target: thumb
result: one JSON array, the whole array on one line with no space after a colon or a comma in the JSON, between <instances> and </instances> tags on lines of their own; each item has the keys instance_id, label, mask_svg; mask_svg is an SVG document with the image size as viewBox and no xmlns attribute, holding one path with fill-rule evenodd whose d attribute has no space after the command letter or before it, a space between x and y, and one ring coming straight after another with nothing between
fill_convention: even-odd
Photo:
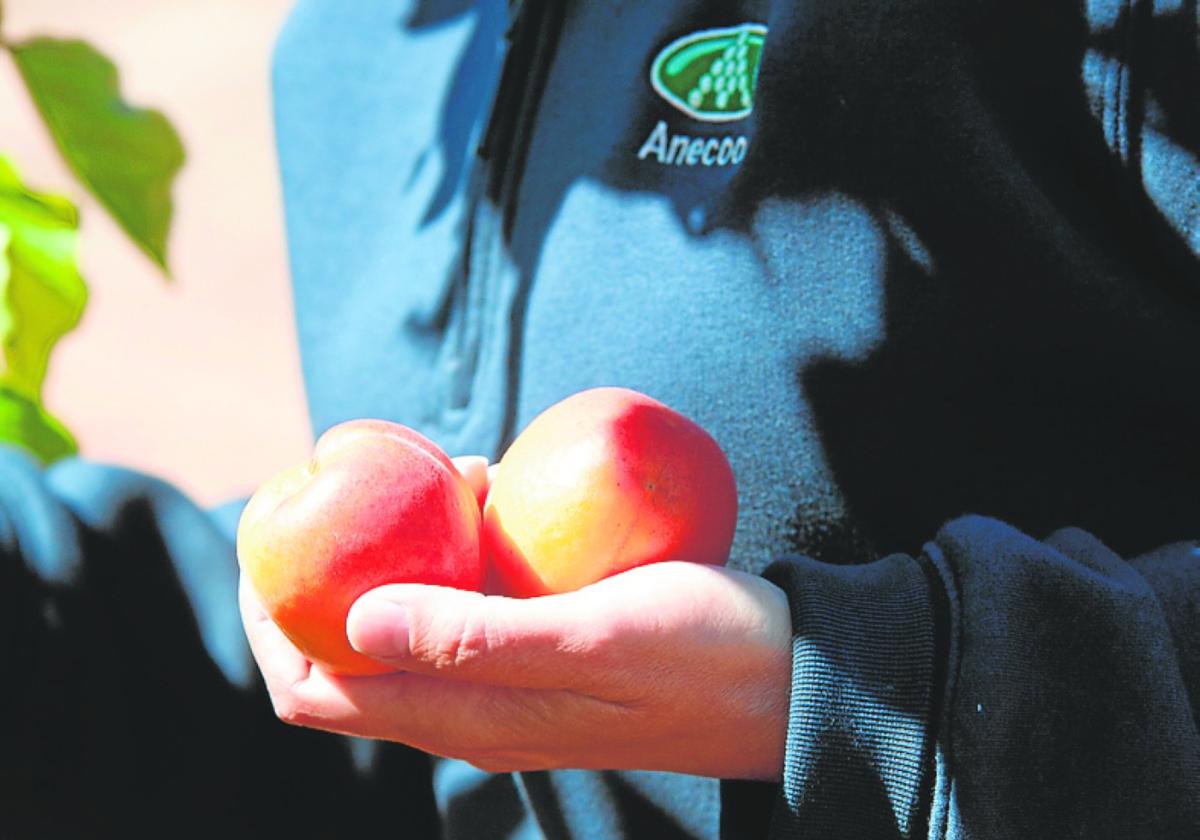
<instances>
[{"instance_id":1,"label":"thumb","mask_svg":"<svg viewBox=\"0 0 1200 840\"><path fill-rule=\"evenodd\" d=\"M593 618L586 599L572 593L519 600L444 587L413 584L393 584L366 593L351 607L346 626L349 642L359 652L403 670L510 687L557 688L579 685L591 665L602 667L604 633L597 632L602 623Z\"/></svg>"}]
</instances>

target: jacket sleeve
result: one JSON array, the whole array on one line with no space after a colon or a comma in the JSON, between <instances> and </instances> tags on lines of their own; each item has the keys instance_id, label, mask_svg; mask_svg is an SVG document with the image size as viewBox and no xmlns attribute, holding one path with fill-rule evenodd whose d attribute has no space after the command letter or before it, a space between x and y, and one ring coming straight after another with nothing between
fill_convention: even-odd
<instances>
[{"instance_id":1,"label":"jacket sleeve","mask_svg":"<svg viewBox=\"0 0 1200 840\"><path fill-rule=\"evenodd\" d=\"M16 450L0 446L0 649L5 665L0 694L0 837L97 837L183 833L198 836L349 835L378 824L397 791L413 790L407 813L418 827L435 819L425 759L399 747L366 752L361 742L284 726L276 720L252 662L237 608L237 569L233 536L241 503L206 512L165 482L127 470L69 458L45 470Z\"/></svg>"},{"instance_id":2,"label":"jacket sleeve","mask_svg":"<svg viewBox=\"0 0 1200 840\"><path fill-rule=\"evenodd\" d=\"M1069 528L1040 542L996 520L970 516L948 523L918 558L896 555L865 566L832 567L801 558L780 559L765 574L788 593L793 623L793 678L783 783L772 787L770 838L1195 837L1200 831L1200 745L1196 712L1200 689L1200 547L1196 542L1166 546L1139 558L1121 559L1090 534ZM765 791L727 783L723 790L727 832Z\"/></svg>"}]
</instances>

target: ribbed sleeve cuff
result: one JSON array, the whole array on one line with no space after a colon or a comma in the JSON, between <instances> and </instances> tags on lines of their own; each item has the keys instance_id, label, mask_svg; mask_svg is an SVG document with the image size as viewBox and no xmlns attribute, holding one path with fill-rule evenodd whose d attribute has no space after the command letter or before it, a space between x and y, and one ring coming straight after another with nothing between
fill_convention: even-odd
<instances>
[{"instance_id":1,"label":"ribbed sleeve cuff","mask_svg":"<svg viewBox=\"0 0 1200 840\"><path fill-rule=\"evenodd\" d=\"M928 794L932 781L930 723L935 694L938 635L932 580L919 561L898 554L867 565L833 566L798 557L776 561L763 575L788 594L793 628L793 670L784 771L774 806L769 836L775 838L910 837L921 833L927 820Z\"/></svg>"}]
</instances>

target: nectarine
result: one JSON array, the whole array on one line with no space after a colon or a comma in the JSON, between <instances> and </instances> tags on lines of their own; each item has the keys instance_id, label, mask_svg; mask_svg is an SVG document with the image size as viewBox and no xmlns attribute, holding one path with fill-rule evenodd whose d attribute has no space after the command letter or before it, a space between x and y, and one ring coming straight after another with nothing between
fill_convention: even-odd
<instances>
[{"instance_id":1,"label":"nectarine","mask_svg":"<svg viewBox=\"0 0 1200 840\"><path fill-rule=\"evenodd\" d=\"M480 541L480 511L474 493L443 451L425 437L399 424L376 420L355 420L330 428L317 442L311 462L288 469L265 484L253 495L239 522L237 541L238 560L269 616L306 657L330 671L345 674L383 673L389 669L351 649L344 628L351 603L368 590L387 583L417 582L480 590L485 577Z\"/></svg>"},{"instance_id":2,"label":"nectarine","mask_svg":"<svg viewBox=\"0 0 1200 840\"><path fill-rule=\"evenodd\" d=\"M699 425L660 402L627 388L597 388L576 394L548 408L524 429L501 459L484 508L484 542L498 588L507 595L526 596L569 591L632 567L670 559L721 565L727 560L737 522L737 495L734 474L718 443Z\"/></svg>"}]
</instances>

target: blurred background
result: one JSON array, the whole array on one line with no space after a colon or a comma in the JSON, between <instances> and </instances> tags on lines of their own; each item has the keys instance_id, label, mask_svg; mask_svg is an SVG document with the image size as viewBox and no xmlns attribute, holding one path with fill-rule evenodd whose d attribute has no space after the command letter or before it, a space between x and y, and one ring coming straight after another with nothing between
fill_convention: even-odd
<instances>
[{"instance_id":1,"label":"blurred background","mask_svg":"<svg viewBox=\"0 0 1200 840\"><path fill-rule=\"evenodd\" d=\"M79 259L91 295L80 326L61 341L52 355L44 393L45 406L75 434L83 457L128 466L162 476L207 505L245 494L275 471L307 455L310 443L292 316L279 188L273 143L269 82L270 50L292 0L4 0L4 32L9 41L41 34L84 39L117 64L126 101L162 111L180 133L188 159L174 185L174 216L169 239L170 280L129 240L65 165L6 52L0 59L0 151L10 157L31 189L66 195L79 206L82 221Z\"/></svg>"}]
</instances>

